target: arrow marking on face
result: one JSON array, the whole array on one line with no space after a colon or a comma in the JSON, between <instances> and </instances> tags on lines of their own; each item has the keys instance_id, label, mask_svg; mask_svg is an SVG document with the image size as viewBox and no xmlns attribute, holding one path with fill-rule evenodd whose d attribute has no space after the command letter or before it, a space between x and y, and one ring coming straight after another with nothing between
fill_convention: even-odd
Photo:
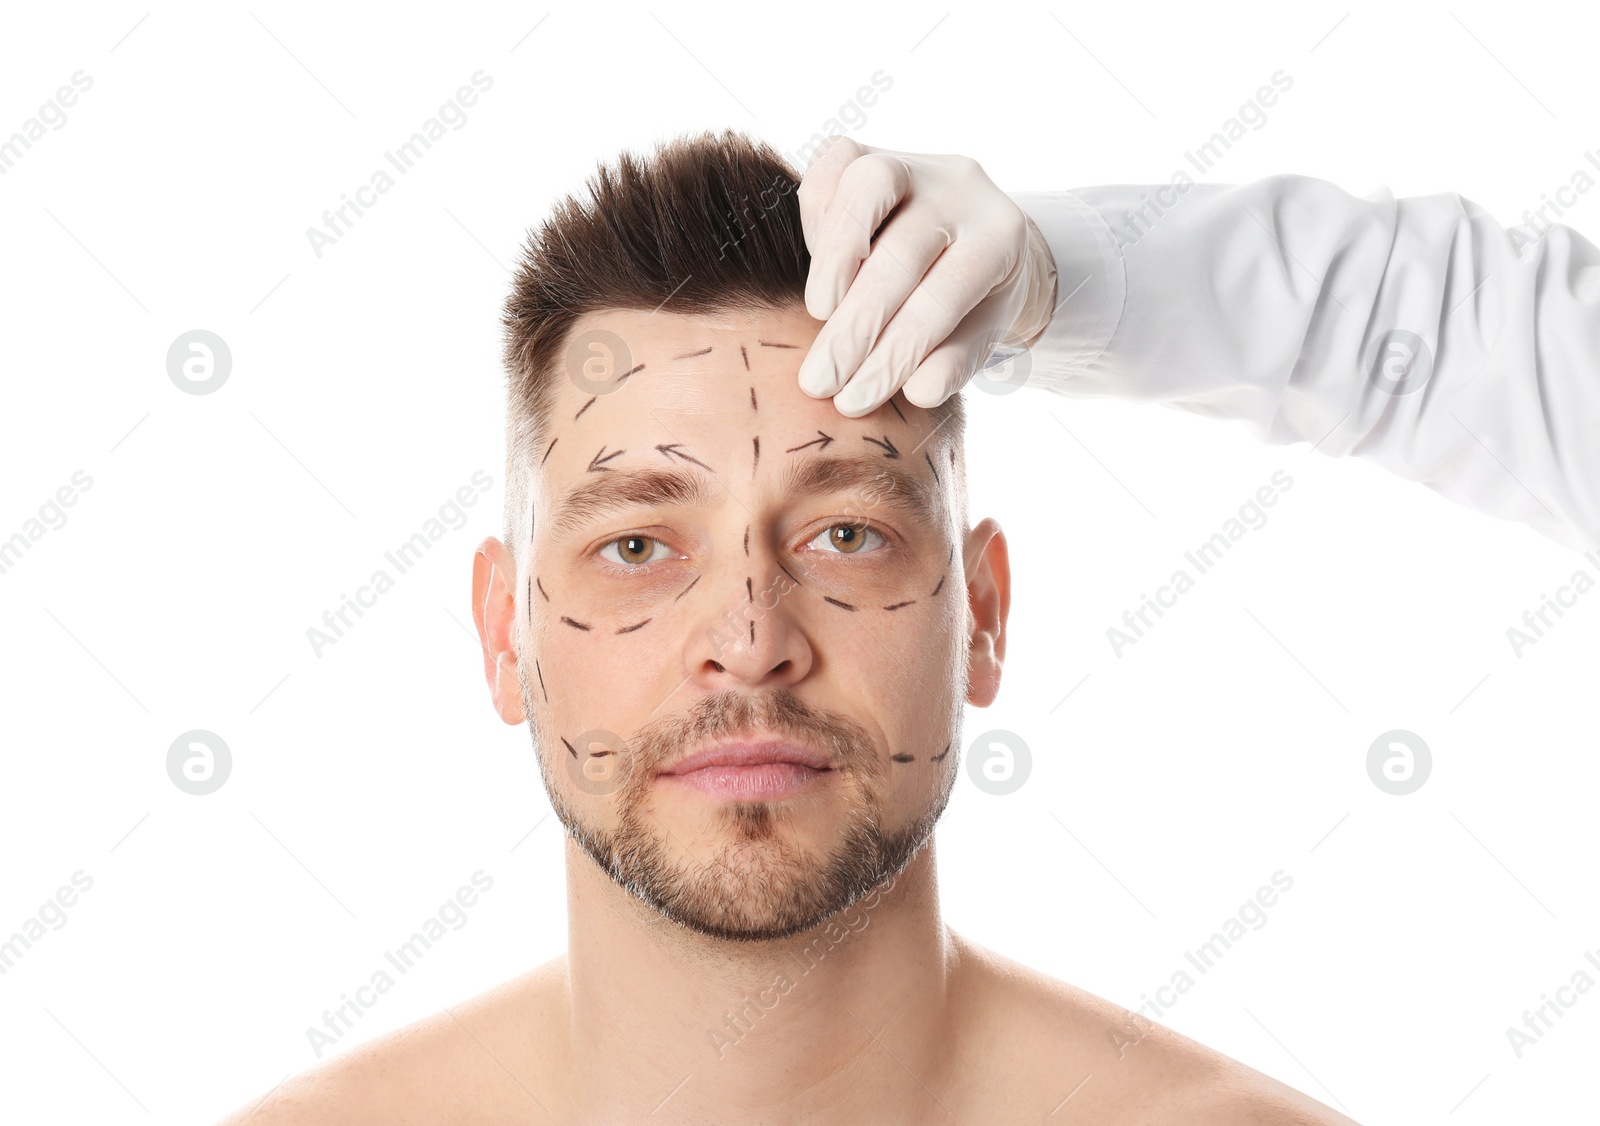
<instances>
[{"instance_id":1,"label":"arrow marking on face","mask_svg":"<svg viewBox=\"0 0 1600 1126\"><path fill-rule=\"evenodd\" d=\"M710 467L701 462L692 456L679 450L681 443L673 443L671 444L657 444L655 448L670 460L675 456L681 459L695 464L710 471Z\"/></svg>"},{"instance_id":2,"label":"arrow marking on face","mask_svg":"<svg viewBox=\"0 0 1600 1126\"><path fill-rule=\"evenodd\" d=\"M819 451L826 448L834 439L831 436L827 435L819 429L817 432L820 437L811 441L798 446L787 449L783 452L793 452L821 443Z\"/></svg>"},{"instance_id":3,"label":"arrow marking on face","mask_svg":"<svg viewBox=\"0 0 1600 1126\"><path fill-rule=\"evenodd\" d=\"M601 456L607 448L603 445L594 456L587 467L588 471L611 471L604 463L626 452L627 451L619 449L602 458Z\"/></svg>"}]
</instances>

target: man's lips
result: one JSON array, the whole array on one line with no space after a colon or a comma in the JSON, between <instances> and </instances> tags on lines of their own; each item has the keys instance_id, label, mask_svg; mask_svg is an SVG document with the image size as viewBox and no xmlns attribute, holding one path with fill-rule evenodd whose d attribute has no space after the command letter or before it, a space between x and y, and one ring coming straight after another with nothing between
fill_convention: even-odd
<instances>
[{"instance_id":1,"label":"man's lips","mask_svg":"<svg viewBox=\"0 0 1600 1126\"><path fill-rule=\"evenodd\" d=\"M663 768L657 773L681 776L711 767L753 767L774 764L790 764L818 771L832 770L831 760L820 752L803 745L783 740L752 741L722 743L685 756Z\"/></svg>"}]
</instances>

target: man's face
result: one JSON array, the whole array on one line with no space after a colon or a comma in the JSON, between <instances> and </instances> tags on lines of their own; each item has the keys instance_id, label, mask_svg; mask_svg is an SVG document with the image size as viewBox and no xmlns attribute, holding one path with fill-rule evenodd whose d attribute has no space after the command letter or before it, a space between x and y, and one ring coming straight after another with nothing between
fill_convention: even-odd
<instances>
[{"instance_id":1,"label":"man's face","mask_svg":"<svg viewBox=\"0 0 1600 1126\"><path fill-rule=\"evenodd\" d=\"M926 411L896 399L857 420L798 389L797 369L822 323L797 308L697 316L624 310L586 316L573 327L565 377L556 389L553 429L536 455L532 544L510 546L521 565L517 605L529 642L519 656L523 711L531 718L551 803L570 833L615 880L664 914L707 935L748 939L781 937L813 926L897 872L929 836L954 779L967 668L966 600L949 449ZM699 769L688 757L719 749L734 757Z\"/></svg>"}]
</instances>

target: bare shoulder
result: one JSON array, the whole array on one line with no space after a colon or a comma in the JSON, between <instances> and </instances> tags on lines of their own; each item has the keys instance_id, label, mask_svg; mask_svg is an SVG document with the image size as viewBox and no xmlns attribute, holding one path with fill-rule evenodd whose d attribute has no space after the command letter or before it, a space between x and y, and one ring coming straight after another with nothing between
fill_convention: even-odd
<instances>
[{"instance_id":1,"label":"bare shoulder","mask_svg":"<svg viewBox=\"0 0 1600 1126\"><path fill-rule=\"evenodd\" d=\"M542 1033L562 1027L565 1020L565 955L433 1016L353 1048L280 1085L263 1100L241 1108L217 1126L366 1126L405 1126L412 1123L525 1121L541 1106L550 1109L554 1069L560 1066L558 1048L565 1041Z\"/></svg>"},{"instance_id":2,"label":"bare shoulder","mask_svg":"<svg viewBox=\"0 0 1600 1126\"><path fill-rule=\"evenodd\" d=\"M1066 1126L1077 1123L1203 1126L1359 1126L1354 1120L1264 1074L1123 1007L950 934L958 966L951 998L964 1031L957 1089L975 1093L969 1110L977 1121L1048 1120Z\"/></svg>"}]
</instances>

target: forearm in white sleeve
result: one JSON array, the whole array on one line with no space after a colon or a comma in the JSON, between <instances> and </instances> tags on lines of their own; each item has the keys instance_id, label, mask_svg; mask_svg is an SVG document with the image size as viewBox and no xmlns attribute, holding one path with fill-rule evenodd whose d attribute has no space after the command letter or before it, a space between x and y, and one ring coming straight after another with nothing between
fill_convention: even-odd
<instances>
[{"instance_id":1,"label":"forearm in white sleeve","mask_svg":"<svg viewBox=\"0 0 1600 1126\"><path fill-rule=\"evenodd\" d=\"M1397 200L1384 188L1361 199L1328 182L1300 175L1277 175L1243 185L1121 185L1010 194L1044 233L1056 262L1058 307L1033 348L1028 382L1062 394L1154 401L1217 419L1244 420L1261 440L1279 445L1305 440L1332 457L1353 454L1483 512L1523 523L1579 551L1600 545L1600 250L1567 226L1506 229L1476 204L1452 192Z\"/></svg>"}]
</instances>

